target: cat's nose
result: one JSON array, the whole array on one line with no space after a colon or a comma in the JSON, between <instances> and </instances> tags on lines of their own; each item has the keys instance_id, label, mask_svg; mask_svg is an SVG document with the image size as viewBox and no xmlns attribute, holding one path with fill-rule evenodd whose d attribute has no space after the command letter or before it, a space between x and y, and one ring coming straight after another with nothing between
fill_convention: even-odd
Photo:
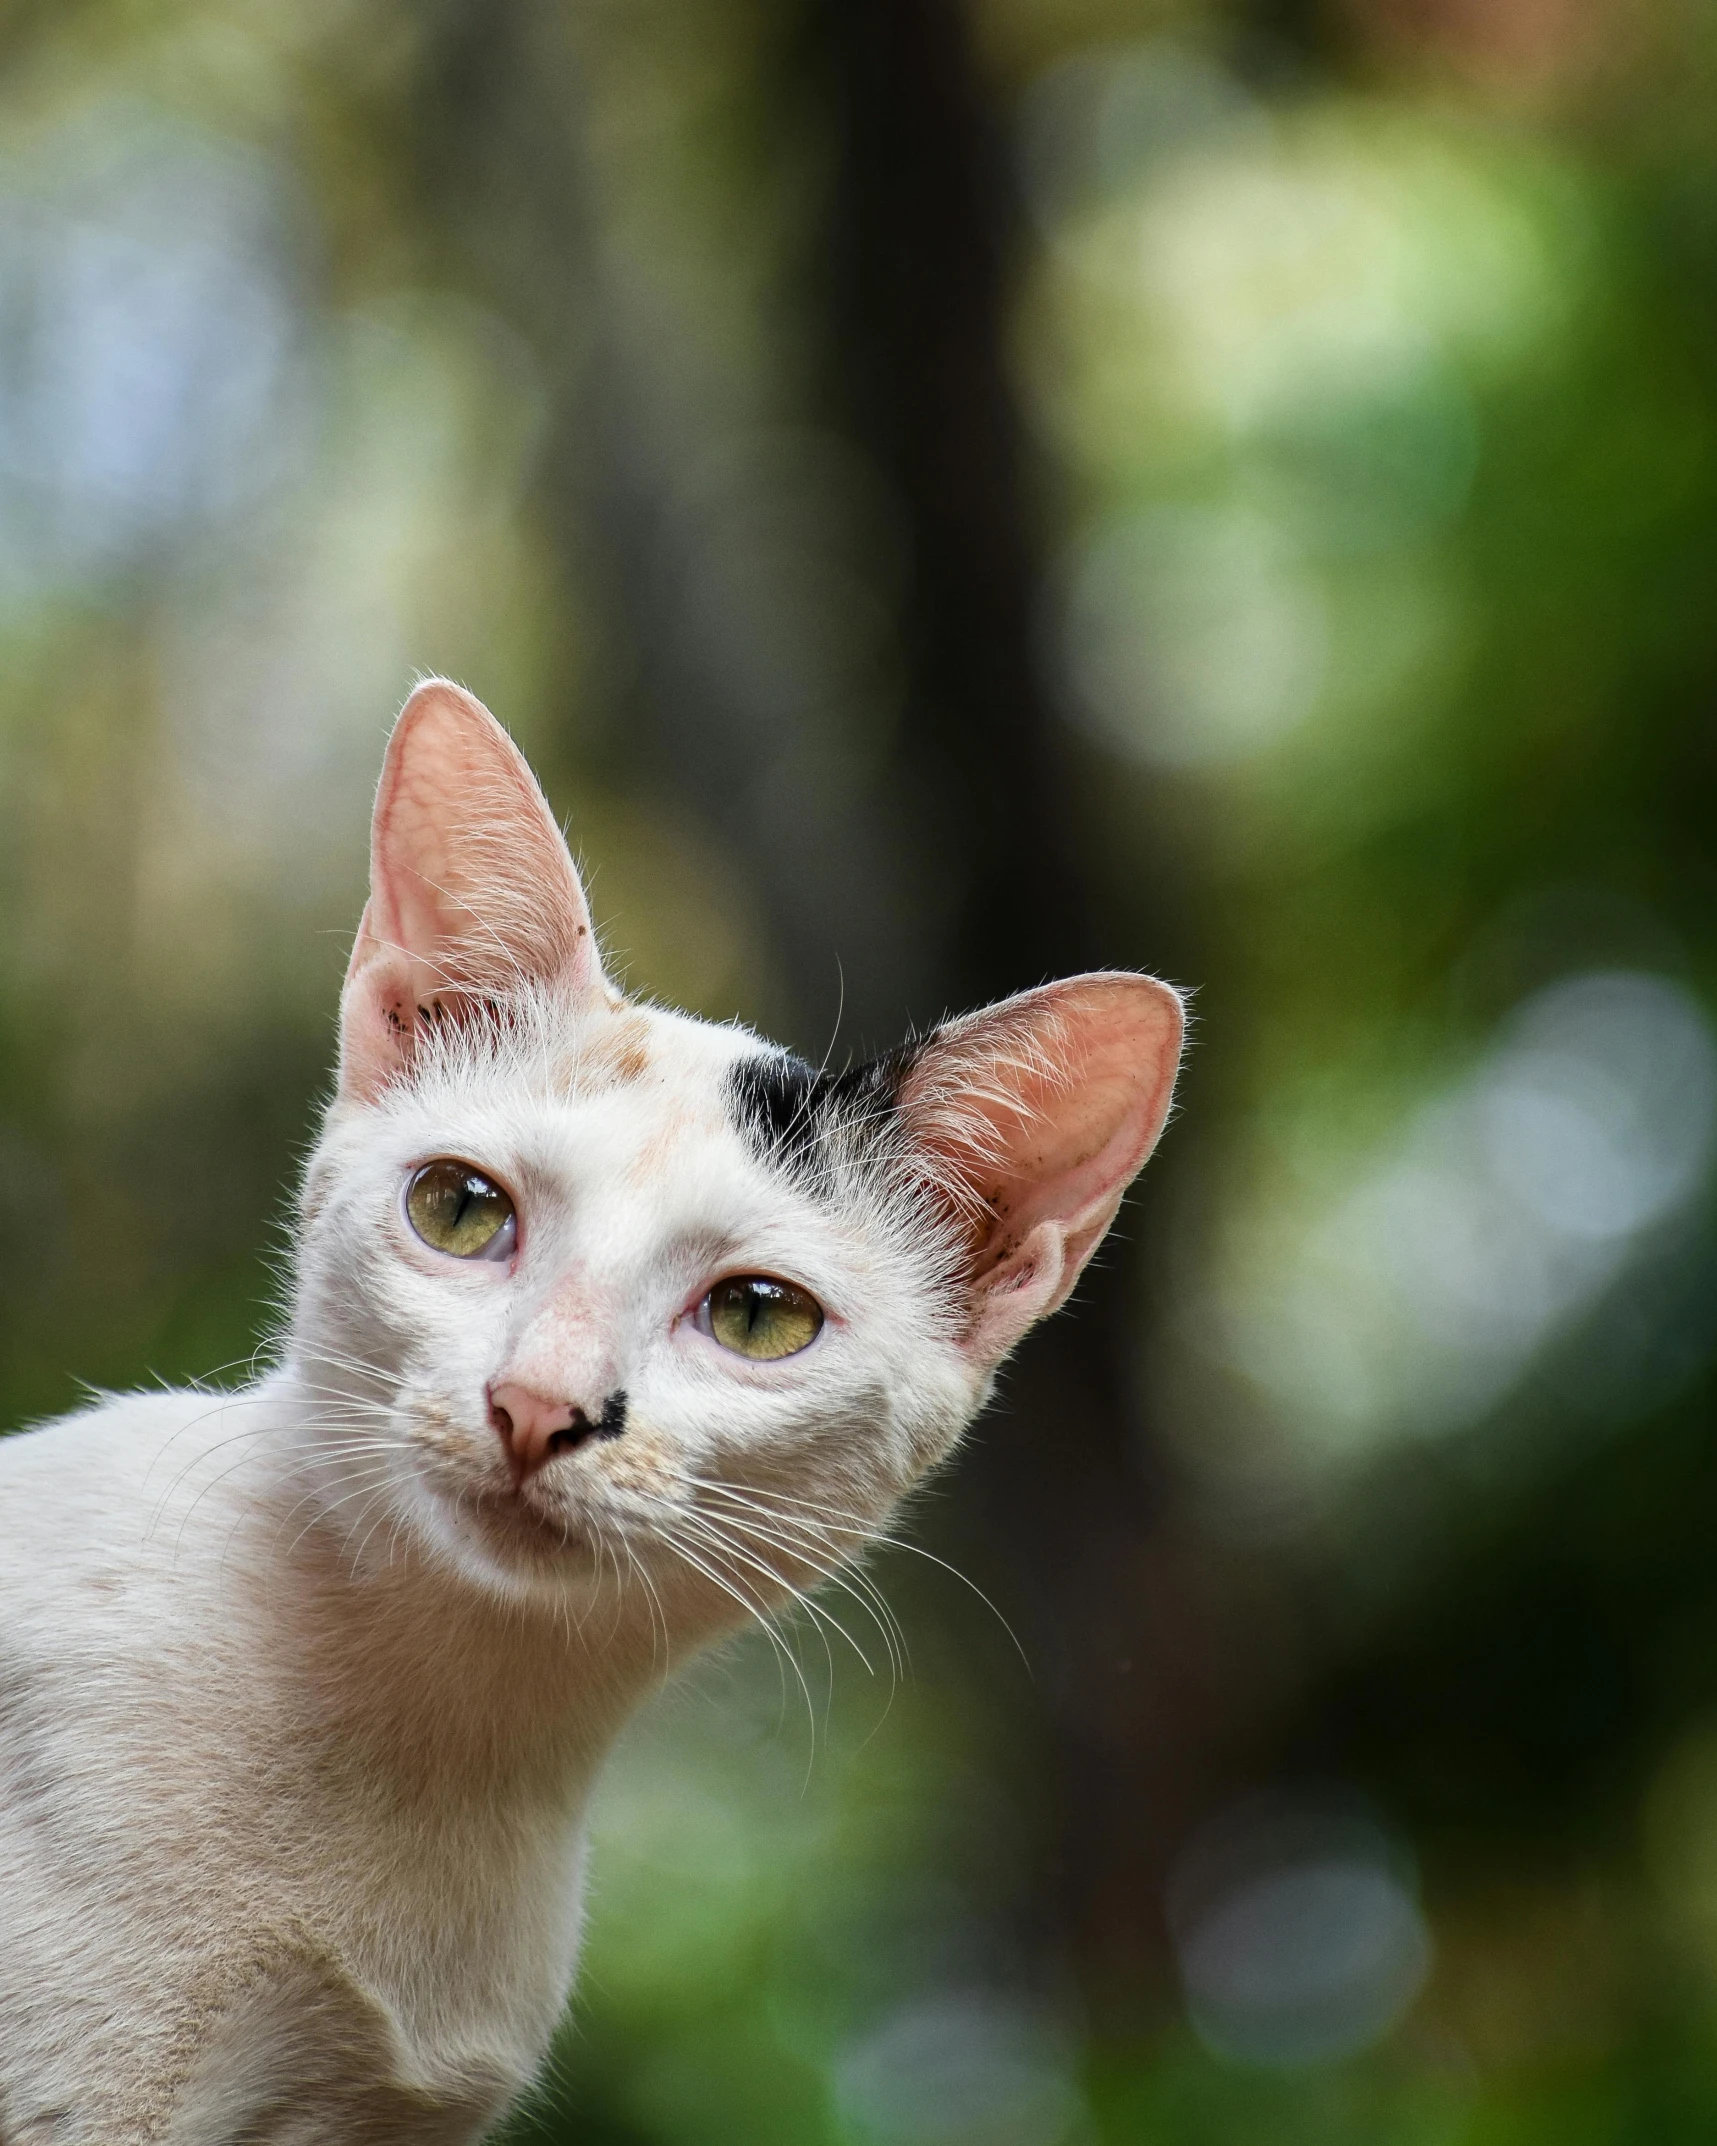
<instances>
[{"instance_id":1,"label":"cat's nose","mask_svg":"<svg viewBox=\"0 0 1717 2146\"><path fill-rule=\"evenodd\" d=\"M560 1453L570 1451L593 1437L617 1437L625 1427L626 1399L624 1391L608 1395L595 1419L580 1405L547 1397L514 1381L493 1384L488 1393L490 1420L502 1442L516 1482L522 1482Z\"/></svg>"}]
</instances>

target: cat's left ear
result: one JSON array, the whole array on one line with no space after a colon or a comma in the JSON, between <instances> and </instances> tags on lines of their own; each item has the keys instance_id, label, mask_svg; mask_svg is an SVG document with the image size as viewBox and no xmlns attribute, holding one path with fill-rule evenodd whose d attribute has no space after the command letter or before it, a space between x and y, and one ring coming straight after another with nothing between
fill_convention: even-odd
<instances>
[{"instance_id":1,"label":"cat's left ear","mask_svg":"<svg viewBox=\"0 0 1717 2146\"><path fill-rule=\"evenodd\" d=\"M1044 986L943 1026L920 1046L901 1086L899 1108L924 1172L945 1199L966 1240L964 1349L984 1369L997 1364L1032 1325L1062 1303L1113 1221L1121 1200L1156 1143L1169 1109L1184 1033L1183 1002L1172 988L1146 976L1107 971Z\"/></svg>"},{"instance_id":2,"label":"cat's left ear","mask_svg":"<svg viewBox=\"0 0 1717 2146\"><path fill-rule=\"evenodd\" d=\"M412 692L390 737L372 823L370 894L352 956L341 1003L341 1088L351 1096L371 1096L409 1064L425 1028L535 986L573 998L604 988L587 904L570 854L530 768L501 725L471 694L445 680L429 680Z\"/></svg>"}]
</instances>

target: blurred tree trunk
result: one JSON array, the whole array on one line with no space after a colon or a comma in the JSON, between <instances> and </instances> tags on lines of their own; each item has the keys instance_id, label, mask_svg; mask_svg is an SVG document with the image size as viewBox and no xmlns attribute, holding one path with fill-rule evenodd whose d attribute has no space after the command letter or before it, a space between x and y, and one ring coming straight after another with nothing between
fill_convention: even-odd
<instances>
[{"instance_id":1,"label":"blurred tree trunk","mask_svg":"<svg viewBox=\"0 0 1717 2146\"><path fill-rule=\"evenodd\" d=\"M1022 444L1003 352L1015 204L1006 149L973 71L961 10L950 0L810 0L840 146L826 237L833 355L845 417L894 485L910 519L912 573L903 623L911 676L895 780L925 798L951 900L940 984L958 1004L994 997L1084 964L1093 950L1088 898L1035 660L1038 567L1022 484Z\"/></svg>"},{"instance_id":2,"label":"blurred tree trunk","mask_svg":"<svg viewBox=\"0 0 1717 2146\"><path fill-rule=\"evenodd\" d=\"M1008 289L1018 210L1006 143L978 78L958 0L812 0L841 146L828 233L833 336L850 423L890 477L909 514L912 570L905 624L912 676L894 781L916 793L956 889L938 982L948 1004L965 1006L1084 967L1148 957L1098 906L1039 655L1042 573L1027 486L1027 455L1007 367ZM962 1545L1023 1630L1044 1701L1057 1831L1034 1912L1061 1929L1037 1932L1071 1955L1096 2000L1154 1977L1160 1946L1160 1881L1166 1846L1180 1827L1203 1719L1220 1707L1180 1562L1161 1548L1126 1375L1136 1276L1131 1258L1107 1261L1087 1278L1079 1304L1030 1339L957 1478Z\"/></svg>"}]
</instances>

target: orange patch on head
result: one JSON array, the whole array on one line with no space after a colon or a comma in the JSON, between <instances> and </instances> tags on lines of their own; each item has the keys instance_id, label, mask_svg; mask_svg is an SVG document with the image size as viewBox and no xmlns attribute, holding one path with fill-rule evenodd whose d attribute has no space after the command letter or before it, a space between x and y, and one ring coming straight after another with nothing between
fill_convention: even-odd
<instances>
[{"instance_id":1,"label":"orange patch on head","mask_svg":"<svg viewBox=\"0 0 1717 2146\"><path fill-rule=\"evenodd\" d=\"M556 1072L561 1093L569 1097L597 1093L638 1082L651 1071L648 1016L622 1000L611 1014L605 1011L597 1020L579 1022L570 1035Z\"/></svg>"},{"instance_id":2,"label":"orange patch on head","mask_svg":"<svg viewBox=\"0 0 1717 2146\"><path fill-rule=\"evenodd\" d=\"M634 1008L623 1008L612 1021L603 1023L598 1033L582 1044L574 1071L575 1084L582 1088L628 1085L642 1079L651 1067L648 1018Z\"/></svg>"},{"instance_id":3,"label":"orange patch on head","mask_svg":"<svg viewBox=\"0 0 1717 2146\"><path fill-rule=\"evenodd\" d=\"M647 1048L640 1038L626 1043L616 1055L614 1062L614 1074L617 1081L630 1082L641 1078L649 1066L649 1056Z\"/></svg>"}]
</instances>

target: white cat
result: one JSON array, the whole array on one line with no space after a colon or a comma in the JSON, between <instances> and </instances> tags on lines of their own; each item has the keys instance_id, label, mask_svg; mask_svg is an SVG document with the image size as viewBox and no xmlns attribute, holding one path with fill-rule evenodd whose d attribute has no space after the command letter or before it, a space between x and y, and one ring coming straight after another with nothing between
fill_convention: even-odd
<instances>
[{"instance_id":1,"label":"white cat","mask_svg":"<svg viewBox=\"0 0 1717 2146\"><path fill-rule=\"evenodd\" d=\"M1174 991L1135 974L1091 975L1019 995L852 1073L823 1075L752 1035L626 1001L606 983L571 858L525 763L492 717L458 687L432 681L413 693L391 738L374 817L371 890L343 994L340 1079L296 1209L296 1285L277 1367L248 1391L122 1398L0 1444L0 2141L5 2146L474 2140L533 2076L565 2000L578 1951L582 1820L594 1773L622 1721L675 1662L854 1555L971 1420L1003 1355L1068 1293L1157 1137L1169 1105L1183 1023Z\"/></svg>"}]
</instances>

